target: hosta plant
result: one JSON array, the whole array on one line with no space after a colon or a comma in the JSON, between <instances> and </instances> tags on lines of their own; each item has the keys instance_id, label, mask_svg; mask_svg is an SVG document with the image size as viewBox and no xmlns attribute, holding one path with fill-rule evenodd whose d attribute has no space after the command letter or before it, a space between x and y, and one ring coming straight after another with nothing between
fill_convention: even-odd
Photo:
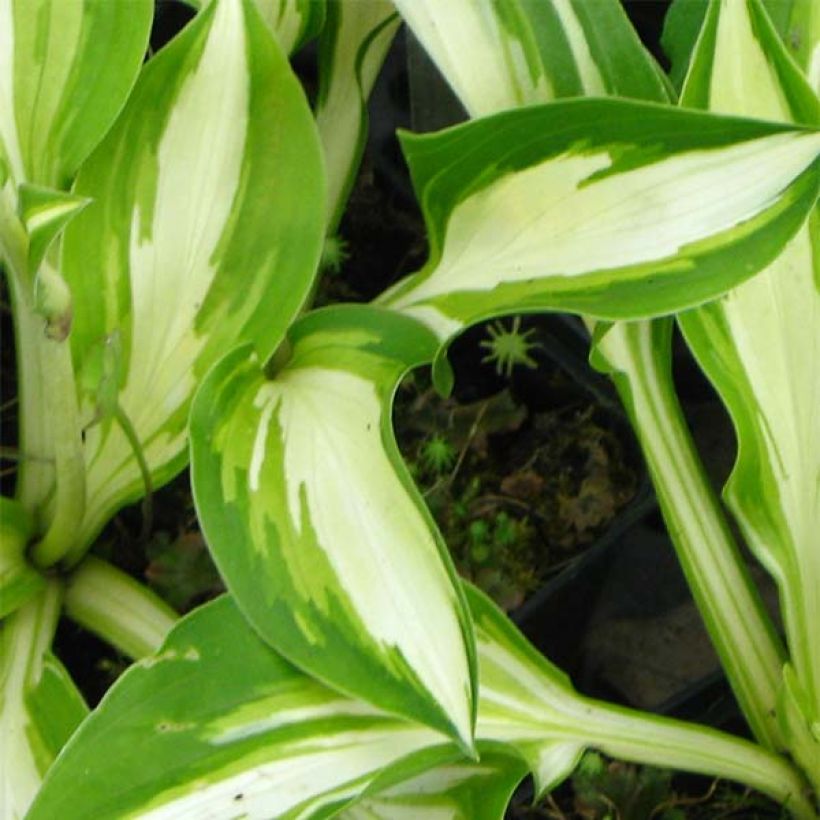
<instances>
[{"instance_id":1,"label":"hosta plant","mask_svg":"<svg viewBox=\"0 0 820 820\"><path fill-rule=\"evenodd\" d=\"M0 538L0 812L8 818L406 816L501 817L512 790L530 772L540 793L568 777L585 750L737 780L772 796L799 817L815 817L820 713L820 559L814 537L820 440L814 409L818 392L817 200L820 171L816 92L817 17L810 4L732 0L677 3L667 31L680 93L641 46L617 0L449 1L210 0L165 47L147 57L151 1L0 0L0 251L15 322L20 411L19 470L15 496L3 499ZM404 373L431 364L440 391L452 388L446 347L466 326L493 317L550 309L579 312L590 327L592 362L612 375L635 425L684 569L755 741L588 700L481 594L458 580L441 537L397 450L389 419L393 395ZM402 134L402 146L427 226L429 260L369 304L310 308L326 237L334 235L362 153L366 97L402 16L474 119L436 134ZM93 554L96 537L120 507L141 500L149 524L151 493L189 464L199 524L229 593L181 619L142 585ZM675 317L734 418L741 448L723 506L712 496L682 422L669 375L669 335ZM62 612L136 660L91 713L50 646ZM733 514L751 550L779 583L785 634L775 631L730 534L726 514ZM321 81L311 107L287 55L317 37Z\"/></svg>"}]
</instances>

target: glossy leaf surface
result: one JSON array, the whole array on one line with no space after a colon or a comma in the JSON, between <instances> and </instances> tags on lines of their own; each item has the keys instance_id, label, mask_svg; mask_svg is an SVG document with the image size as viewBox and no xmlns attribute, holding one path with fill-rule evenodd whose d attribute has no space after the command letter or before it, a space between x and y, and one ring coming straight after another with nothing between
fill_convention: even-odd
<instances>
[{"instance_id":1,"label":"glossy leaf surface","mask_svg":"<svg viewBox=\"0 0 820 820\"><path fill-rule=\"evenodd\" d=\"M406 759L393 771L387 771L388 778L401 779L394 785L386 786L384 775L375 780L365 791L363 798L340 814L342 820L399 820L403 818L435 818L439 820L501 820L514 790L527 773L526 766L519 758L499 744L479 744L480 760L451 759L431 767L427 758L420 761L421 774L411 775L413 759Z\"/></svg>"},{"instance_id":2,"label":"glossy leaf surface","mask_svg":"<svg viewBox=\"0 0 820 820\"><path fill-rule=\"evenodd\" d=\"M765 751L757 745L713 729L605 704L575 693L568 678L532 647L504 614L483 593L468 585L466 589L474 624L479 658L480 696L476 737L482 740L496 740L515 748L533 771L538 793L553 787L571 772L584 748L596 748L615 758L733 779L753 786L790 807L799 817L812 817L812 810L802 794L805 784L793 767L777 754Z\"/></svg>"},{"instance_id":3,"label":"glossy leaf surface","mask_svg":"<svg viewBox=\"0 0 820 820\"><path fill-rule=\"evenodd\" d=\"M436 816L487 820L500 816L502 799L523 774L523 766L509 756L517 753L536 773L540 787L564 778L583 746L593 746L628 760L673 766L750 783L789 805L799 817L811 817L810 807L795 793L803 786L785 762L747 742L708 729L600 704L575 694L566 678L534 650L495 606L478 591L466 591L477 624L482 683L477 762L459 759L454 745L441 746L439 734L333 692L293 668L255 634L227 595L199 609L177 625L160 652L129 669L73 738L50 773L28 819L54 818L199 818L206 810L216 817L281 818L325 817L343 808L352 819L404 816Z\"/></svg>"},{"instance_id":4,"label":"glossy leaf surface","mask_svg":"<svg viewBox=\"0 0 820 820\"><path fill-rule=\"evenodd\" d=\"M673 322L671 318L646 322L624 322L596 328L591 361L596 368L611 375L623 399L632 424L637 433L667 526L674 535L678 559L713 645L743 713L757 740L770 749L782 748L783 742L775 712L785 650L771 621L710 481L706 478L675 390L671 355Z\"/></svg>"},{"instance_id":5,"label":"glossy leaf surface","mask_svg":"<svg viewBox=\"0 0 820 820\"><path fill-rule=\"evenodd\" d=\"M429 724L471 746L473 670L470 626L446 549L398 454L392 431L390 409L399 378L411 367L430 361L437 345L431 333L415 321L374 308L347 306L318 311L301 319L291 331L292 357L271 381L266 379L255 356L246 347L228 355L210 372L196 398L191 417L193 491L203 531L221 573L243 612L269 643L291 661L327 683L385 709Z\"/></svg>"},{"instance_id":6,"label":"glossy leaf surface","mask_svg":"<svg viewBox=\"0 0 820 820\"><path fill-rule=\"evenodd\" d=\"M153 11L152 0L131 0L127 3L86 0L1 0L0 5L0 136L14 180L19 184L25 181L61 188L67 187L80 165L108 130L124 103L140 69L147 46Z\"/></svg>"},{"instance_id":7,"label":"glossy leaf surface","mask_svg":"<svg viewBox=\"0 0 820 820\"><path fill-rule=\"evenodd\" d=\"M114 341L121 351L118 405L133 430L156 487L177 472L186 459L186 421L190 399L205 370L236 341L251 341L263 359L274 350L309 290L320 250L323 225L323 177L318 137L303 92L281 51L250 0L221 0L210 5L146 66L127 107L112 133L84 166L75 190L95 201L66 231L62 270L74 293L75 315L72 343L77 372ZM88 505L79 540L86 544L116 507L146 491L134 449L122 423L100 423L95 396L85 396Z\"/></svg>"},{"instance_id":8,"label":"glossy leaf surface","mask_svg":"<svg viewBox=\"0 0 820 820\"><path fill-rule=\"evenodd\" d=\"M740 522L747 542L778 582L792 658L816 719L820 714L820 660L815 629L820 621L820 552L817 548L817 523L820 518L820 426L817 415L820 392L820 220L816 208L809 220L777 258L761 274L703 308L682 315L680 321L689 344L727 404L736 427L739 443L738 459L725 491L728 502ZM683 93L683 103L731 114L742 114L819 125L820 104L789 57L759 0L718 3L711 9Z\"/></svg>"},{"instance_id":9,"label":"glossy leaf surface","mask_svg":"<svg viewBox=\"0 0 820 820\"><path fill-rule=\"evenodd\" d=\"M346 200L354 181L367 134L367 115L366 102L400 22L391 3L386 0L369 0L365 2L350 2L346 0L331 0L327 8L327 20L321 34L319 55L320 83L316 106L316 119L324 150L328 182L328 231L332 234L340 221Z\"/></svg>"},{"instance_id":10,"label":"glossy leaf surface","mask_svg":"<svg viewBox=\"0 0 820 820\"><path fill-rule=\"evenodd\" d=\"M326 816L360 793L383 768L409 754L440 743L440 736L428 729L378 712L365 704L344 697L307 678L278 655L253 632L228 596L202 607L177 625L160 652L129 669L74 738L51 773L28 818L45 818L160 818L243 817L260 819Z\"/></svg>"},{"instance_id":11,"label":"glossy leaf surface","mask_svg":"<svg viewBox=\"0 0 820 820\"><path fill-rule=\"evenodd\" d=\"M388 292L380 302L427 322L443 340L484 316L517 310L566 309L604 318L644 318L695 305L716 296L766 266L801 225L818 194L820 134L779 125L729 119L620 100L573 100L506 112L428 136L403 135L403 145L426 220L431 256L425 267Z\"/></svg>"},{"instance_id":12,"label":"glossy leaf surface","mask_svg":"<svg viewBox=\"0 0 820 820\"><path fill-rule=\"evenodd\" d=\"M593 5L585 0L507 0L501 3L490 0L396 0L397 8L472 116L483 116L504 109L545 102L556 98L589 95L665 99L665 86L660 70L641 45L619 2L612 0L597 0Z\"/></svg>"},{"instance_id":13,"label":"glossy leaf surface","mask_svg":"<svg viewBox=\"0 0 820 820\"><path fill-rule=\"evenodd\" d=\"M285 53L290 54L305 42L318 33L324 22L326 0L254 0L259 11L267 24L276 37ZM199 9L208 5L213 0L183 0L189 5Z\"/></svg>"}]
</instances>

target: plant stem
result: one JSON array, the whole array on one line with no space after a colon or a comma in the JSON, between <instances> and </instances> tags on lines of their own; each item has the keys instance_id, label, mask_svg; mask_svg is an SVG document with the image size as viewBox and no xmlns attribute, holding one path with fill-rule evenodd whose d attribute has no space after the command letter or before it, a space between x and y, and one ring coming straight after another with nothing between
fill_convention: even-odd
<instances>
[{"instance_id":1,"label":"plant stem","mask_svg":"<svg viewBox=\"0 0 820 820\"><path fill-rule=\"evenodd\" d=\"M143 541L147 539L153 526L153 486L150 469L145 458L142 445L130 419L118 402L114 412L115 418L131 447L139 468L143 481L145 492L142 504L142 527L139 540Z\"/></svg>"},{"instance_id":2,"label":"plant stem","mask_svg":"<svg viewBox=\"0 0 820 820\"><path fill-rule=\"evenodd\" d=\"M733 691L757 740L768 749L784 749L784 742L775 714L785 653L727 525L724 514L704 472L688 430L672 383L670 354L671 322L664 320L652 322L617 323L600 340L593 356L611 372L641 443L667 526L689 585Z\"/></svg>"},{"instance_id":3,"label":"plant stem","mask_svg":"<svg viewBox=\"0 0 820 820\"><path fill-rule=\"evenodd\" d=\"M631 710L587 700L584 718L593 728L596 747L611 756L628 761L699 773L739 781L768 795L788 808L795 817L813 820L818 817L807 796L808 785L789 761L748 741L711 728L662 717L639 714Z\"/></svg>"},{"instance_id":4,"label":"plant stem","mask_svg":"<svg viewBox=\"0 0 820 820\"><path fill-rule=\"evenodd\" d=\"M7 188L0 191L0 256L6 268L14 306L21 387L21 450L45 458L53 457L55 491L45 536L33 547L32 558L40 567L49 567L61 559L71 546L76 522L82 519L85 503L85 470L77 394L70 349L67 338L70 322L70 305L65 309L66 325L60 338L48 338L45 320L38 316L34 308L34 271L28 269L28 237ZM46 488L50 486L50 473L39 472L35 485L20 483L17 495L31 513L44 502ZM65 297L70 298L58 273L49 269L47 278L53 285L65 289ZM29 423L35 424L31 441Z\"/></svg>"},{"instance_id":5,"label":"plant stem","mask_svg":"<svg viewBox=\"0 0 820 820\"><path fill-rule=\"evenodd\" d=\"M64 603L66 614L76 622L94 633L133 659L138 659L157 651L177 619L177 613L149 589L109 563L88 555L68 579Z\"/></svg>"},{"instance_id":6,"label":"plant stem","mask_svg":"<svg viewBox=\"0 0 820 820\"><path fill-rule=\"evenodd\" d=\"M25 552L32 525L30 517L19 503L9 498L0 497L0 619L5 618L42 590L45 585L45 579L26 561Z\"/></svg>"},{"instance_id":7,"label":"plant stem","mask_svg":"<svg viewBox=\"0 0 820 820\"><path fill-rule=\"evenodd\" d=\"M85 506L85 466L79 418L79 408L70 349L67 340L56 341L41 335L39 339L41 367L44 385L44 415L51 421L54 447L54 462L56 483L53 510L48 528L42 539L32 547L32 559L40 567L50 567L57 563L73 546L77 522L82 519Z\"/></svg>"}]
</instances>

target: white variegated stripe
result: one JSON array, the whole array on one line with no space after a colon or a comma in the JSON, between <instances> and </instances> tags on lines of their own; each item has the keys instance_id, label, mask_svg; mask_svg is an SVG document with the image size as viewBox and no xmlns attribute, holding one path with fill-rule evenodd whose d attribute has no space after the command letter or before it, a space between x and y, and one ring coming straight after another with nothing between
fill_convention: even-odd
<instances>
[{"instance_id":1,"label":"white variegated stripe","mask_svg":"<svg viewBox=\"0 0 820 820\"><path fill-rule=\"evenodd\" d=\"M15 115L16 108L14 98L15 27L13 9L13 0L0 0L0 133L9 166L11 177L19 183L26 179Z\"/></svg>"},{"instance_id":2,"label":"white variegated stripe","mask_svg":"<svg viewBox=\"0 0 820 820\"><path fill-rule=\"evenodd\" d=\"M256 0L257 5L268 24L275 33L280 44L286 53L290 53L298 41L302 31L304 13L304 5L298 0Z\"/></svg>"},{"instance_id":3,"label":"white variegated stripe","mask_svg":"<svg viewBox=\"0 0 820 820\"><path fill-rule=\"evenodd\" d=\"M750 393L743 401L753 410L755 430L740 430L738 465L727 486L728 499L755 554L778 581L793 663L815 699L815 709L820 702L820 661L809 633L820 620L820 553L814 546L820 513L820 288L817 277L819 261L814 258L810 223L795 236L774 263L753 278L732 290L708 309L720 312L728 329L734 354L738 357ZM709 108L717 113L750 116L771 120L793 121L793 115L778 76L752 25L749 1L721 2L709 89ZM751 462L759 457L747 435L762 443L764 460L776 486L757 486L753 502L745 483L762 475ZM708 325L699 325L696 315L692 322L697 331L692 341L696 351L713 343L708 337ZM762 533L758 528L761 509L772 509ZM737 373L718 374L736 384ZM772 521L779 530L776 536L769 528Z\"/></svg>"},{"instance_id":4,"label":"white variegated stripe","mask_svg":"<svg viewBox=\"0 0 820 820\"><path fill-rule=\"evenodd\" d=\"M465 808L459 801L456 790L470 785L479 794L485 796L489 784L488 779L498 774L500 767L483 763L486 755L482 755L482 763L444 764L378 792L375 796L366 798L345 810L340 816L344 820L417 820L422 817L426 820L462 820L465 816ZM471 807L475 812L476 807L473 803Z\"/></svg>"},{"instance_id":5,"label":"white variegated stripe","mask_svg":"<svg viewBox=\"0 0 820 820\"><path fill-rule=\"evenodd\" d=\"M753 31L746 0L735 0L722 3L717 30L710 89L710 109L722 113L731 113L748 116L756 111L766 112L766 119L785 121L790 120L789 107L779 83L773 82L772 67ZM741 101L749 101L752 107L737 104Z\"/></svg>"},{"instance_id":6,"label":"white variegated stripe","mask_svg":"<svg viewBox=\"0 0 820 820\"><path fill-rule=\"evenodd\" d=\"M490 0L396 0L396 7L472 116L482 116L517 105L544 101L553 97L548 79L542 70L534 82L522 50L524 46L503 29Z\"/></svg>"},{"instance_id":7,"label":"white variegated stripe","mask_svg":"<svg viewBox=\"0 0 820 820\"><path fill-rule=\"evenodd\" d=\"M154 430L186 399L195 383L190 364L204 344L192 325L216 273L218 259L214 257L239 184L248 117L248 68L246 63L244 20L240 2L229 0L219 3L199 65L183 84L159 143L155 203L152 215L133 208L130 247L133 337L138 353L131 356L127 380L119 400L138 430ZM167 397L158 407L144 401L150 387L151 394ZM191 133L190 122L198 122L199 133ZM185 294L184 302L177 301L178 294Z\"/></svg>"},{"instance_id":8,"label":"white variegated stripe","mask_svg":"<svg viewBox=\"0 0 820 820\"><path fill-rule=\"evenodd\" d=\"M564 33L568 40L583 87L585 96L605 96L607 92L606 86L598 66L593 58L588 40L569 0L552 0L552 4L561 21Z\"/></svg>"},{"instance_id":9,"label":"white variegated stripe","mask_svg":"<svg viewBox=\"0 0 820 820\"><path fill-rule=\"evenodd\" d=\"M419 321L427 327L441 339L452 339L462 330L464 323L448 316L432 305L424 304L414 305L402 309L404 314Z\"/></svg>"},{"instance_id":10,"label":"white variegated stripe","mask_svg":"<svg viewBox=\"0 0 820 820\"><path fill-rule=\"evenodd\" d=\"M157 148L156 187L152 213L142 213L135 204L130 234L129 259L132 305L132 348L127 379L118 401L145 444L144 453L147 464L162 463L169 449L177 447L162 435L153 438L168 418L188 400L196 383L192 365L208 339L195 331L195 320L219 267L218 247L239 187L248 121L248 74L243 10L239 0L224 0L218 4L198 66L183 83ZM86 521L94 522L99 510L135 480L131 446L118 426L89 428L85 439L89 467ZM108 298L116 299L116 287L106 288ZM146 396L163 397L146 402Z\"/></svg>"},{"instance_id":11,"label":"white variegated stripe","mask_svg":"<svg viewBox=\"0 0 820 820\"><path fill-rule=\"evenodd\" d=\"M38 790L44 773L38 764L37 753L44 750L34 748L33 743L37 741L33 718L29 711L28 694L35 688L44 672L45 655L50 645L60 609L60 592L53 582L48 589L4 620L0 629L0 816L6 820L21 820Z\"/></svg>"},{"instance_id":12,"label":"white variegated stripe","mask_svg":"<svg viewBox=\"0 0 820 820\"><path fill-rule=\"evenodd\" d=\"M424 794L437 794L460 784L492 773L495 769L486 765L471 763L470 764L441 766L408 781L381 792L379 797L388 797L410 793L419 795Z\"/></svg>"},{"instance_id":13,"label":"white variegated stripe","mask_svg":"<svg viewBox=\"0 0 820 820\"><path fill-rule=\"evenodd\" d=\"M234 712L219 718L209 726L210 735L209 742L215 745L226 745L285 726L298 725L307 721L340 716L374 716L380 714L376 709L363 702L340 697L336 698L325 698L322 702L298 707L283 707L281 696L274 696L253 704L251 709L240 708Z\"/></svg>"},{"instance_id":14,"label":"white variegated stripe","mask_svg":"<svg viewBox=\"0 0 820 820\"><path fill-rule=\"evenodd\" d=\"M306 818L332 798L339 800L356 796L369 777L391 763L411 753L436 744L440 739L433 731L407 723L406 727L395 724L384 730L362 729L319 736L311 735L276 748L277 759L272 759L264 747L252 754L247 766L237 771L236 760L230 765L231 773L212 772L207 784L196 781L160 794L148 805L126 816L149 820L218 820L225 817L227 812L241 812L241 816L250 820L267 820L293 811L296 818Z\"/></svg>"},{"instance_id":15,"label":"white variegated stripe","mask_svg":"<svg viewBox=\"0 0 820 820\"><path fill-rule=\"evenodd\" d=\"M33 234L54 223L62 221L67 216L76 212L79 204L74 200L68 200L56 201L47 206L40 207L25 216L25 221L29 234Z\"/></svg>"},{"instance_id":16,"label":"white variegated stripe","mask_svg":"<svg viewBox=\"0 0 820 820\"><path fill-rule=\"evenodd\" d=\"M597 349L612 370L629 379L633 423L639 431L654 481L664 502L666 514L675 520L674 531L683 534L676 545L688 579L698 595L698 604L725 667L732 670L732 684L741 702L760 706L775 703L781 663L777 646L768 635L755 593L746 581L744 565L735 557L731 538L720 516L704 514L713 504L711 489L703 483L700 466L694 457L688 440L679 441L684 432L667 422L679 411L673 396L668 395L663 375L657 373L651 326L645 323L618 323L598 343ZM756 720L770 721L772 716L749 715L757 731L767 731Z\"/></svg>"},{"instance_id":17,"label":"white variegated stripe","mask_svg":"<svg viewBox=\"0 0 820 820\"><path fill-rule=\"evenodd\" d=\"M820 41L814 47L811 53L807 71L807 77L810 84L817 95L820 96Z\"/></svg>"},{"instance_id":18,"label":"white variegated stripe","mask_svg":"<svg viewBox=\"0 0 820 820\"><path fill-rule=\"evenodd\" d=\"M305 514L351 606L377 642L386 650L397 648L465 738L470 737L468 666L465 654L453 650L463 645L455 592L440 560L437 545L429 526L400 481L381 443L382 403L372 382L350 372L314 367L283 371L277 380L261 386L253 404L261 411L260 430L253 447L249 487L259 486L270 422L275 417L282 436L286 496L292 527L300 534ZM325 606L328 590L302 590L316 605ZM295 563L289 568L297 589L307 583ZM285 561L292 560L285 549Z\"/></svg>"},{"instance_id":19,"label":"white variegated stripe","mask_svg":"<svg viewBox=\"0 0 820 820\"><path fill-rule=\"evenodd\" d=\"M553 706L567 696L565 687L560 686L529 664L478 630L477 637L480 660L481 680L480 694L482 701L498 709L517 712L523 724L532 723L533 727L540 723L555 722L557 715ZM480 709L477 734L483 737L482 722L486 717L484 710Z\"/></svg>"},{"instance_id":20,"label":"white variegated stripe","mask_svg":"<svg viewBox=\"0 0 820 820\"><path fill-rule=\"evenodd\" d=\"M316 0L285 0L254 0L257 8L268 26L274 34L285 53L290 54L298 42L304 30L307 3L319 1ZM200 10L206 7L213 0L184 0L190 5Z\"/></svg>"},{"instance_id":21,"label":"white variegated stripe","mask_svg":"<svg viewBox=\"0 0 820 820\"><path fill-rule=\"evenodd\" d=\"M341 17L334 39L329 83L325 94L316 107L316 121L324 150L328 182L328 209L329 230L334 231L339 218L345 196L351 184L359 146L364 137L363 119L365 100L369 94L400 21L385 25L388 18L395 13L392 3L382 0L371 0L361 3L339 2L337 12Z\"/></svg>"},{"instance_id":22,"label":"white variegated stripe","mask_svg":"<svg viewBox=\"0 0 820 820\"><path fill-rule=\"evenodd\" d=\"M608 152L562 155L516 173L507 174L457 205L449 221L442 256L432 273L394 300L392 307L404 308L459 291L487 291L504 282L522 282L538 278L569 277L675 257L690 244L743 224L772 204L787 185L816 159L820 136L813 134L781 134L748 141L728 148L687 152L640 168L590 181L589 177L610 167L612 159ZM647 229L646 213L653 214L651 231Z\"/></svg>"},{"instance_id":23,"label":"white variegated stripe","mask_svg":"<svg viewBox=\"0 0 820 820\"><path fill-rule=\"evenodd\" d=\"M776 476L778 495L794 545L813 544L820 515L820 326L820 294L813 276L815 267L808 228L794 238L774 264L758 276L727 294L720 304L729 326L733 342L742 361L751 386L770 465ZM809 553L820 554L817 550L805 550L807 558Z\"/></svg>"},{"instance_id":24,"label":"white variegated stripe","mask_svg":"<svg viewBox=\"0 0 820 820\"><path fill-rule=\"evenodd\" d=\"M593 747L622 759L725 777L747 783L783 802L788 801L791 809L811 815L807 802L803 799L801 781L794 768L780 756L747 741L705 727L612 706L578 695L561 673L545 659L527 654L504 634L503 613L469 589L469 598L477 621L476 634L480 676L480 696L476 739L490 739L513 744L534 768L538 787L543 787L568 774L582 747Z\"/></svg>"},{"instance_id":25,"label":"white variegated stripe","mask_svg":"<svg viewBox=\"0 0 820 820\"><path fill-rule=\"evenodd\" d=\"M17 209L28 237L28 275L35 279L41 263L50 245L72 218L88 205L89 199L61 191L23 183L18 189L19 196ZM55 277L60 274L55 271Z\"/></svg>"}]
</instances>

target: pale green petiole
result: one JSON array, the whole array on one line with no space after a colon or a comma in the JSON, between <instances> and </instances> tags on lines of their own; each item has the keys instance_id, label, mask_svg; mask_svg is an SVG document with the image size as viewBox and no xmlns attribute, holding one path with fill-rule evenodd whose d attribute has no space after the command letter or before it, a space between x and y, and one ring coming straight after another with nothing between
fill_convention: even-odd
<instances>
[{"instance_id":1,"label":"pale green petiole","mask_svg":"<svg viewBox=\"0 0 820 820\"><path fill-rule=\"evenodd\" d=\"M68 552L74 542L75 527L85 507L85 467L79 421L79 409L70 348L67 340L53 340L44 336L39 339L41 368L45 388L44 397L46 416L51 421L54 446L54 462L56 482L52 516L46 534L32 547L32 557L35 563L43 567L53 566Z\"/></svg>"},{"instance_id":2,"label":"pale green petiole","mask_svg":"<svg viewBox=\"0 0 820 820\"><path fill-rule=\"evenodd\" d=\"M594 355L596 365L610 371L626 406L641 444L673 543L693 595L734 692L757 740L769 749L785 748L775 714L785 653L729 531L728 526L698 458L672 384L669 351L671 323L634 322L614 324L598 342Z\"/></svg>"},{"instance_id":3,"label":"pale green petiole","mask_svg":"<svg viewBox=\"0 0 820 820\"><path fill-rule=\"evenodd\" d=\"M177 618L177 614L153 592L113 566L92 556L88 556L71 575L66 586L64 605L66 614L74 621L96 634L131 658L138 659L158 650Z\"/></svg>"},{"instance_id":4,"label":"pale green petiole","mask_svg":"<svg viewBox=\"0 0 820 820\"><path fill-rule=\"evenodd\" d=\"M48 290L59 290L61 302L70 297L64 283L57 273L49 269L37 284L46 289L35 295L35 272L29 269L28 259L29 239L22 223L16 214L8 191L3 191L0 197L0 257L5 265L17 319L17 340L29 378L39 382L32 388L23 383L21 393L23 412L27 409L27 390L34 396L39 391L39 398L43 405L40 413L50 428L49 437L53 445L54 472L55 482L47 528L42 538L33 547L32 558L39 566L52 566L65 555L72 543L74 526L82 517L85 504L85 470L76 387L70 348L67 338L70 327L70 303L61 311L63 327L59 336L51 338L46 320L38 321L36 302L46 306L51 305ZM38 455L37 446L31 447L26 435L26 418L23 422L22 451Z\"/></svg>"}]
</instances>

